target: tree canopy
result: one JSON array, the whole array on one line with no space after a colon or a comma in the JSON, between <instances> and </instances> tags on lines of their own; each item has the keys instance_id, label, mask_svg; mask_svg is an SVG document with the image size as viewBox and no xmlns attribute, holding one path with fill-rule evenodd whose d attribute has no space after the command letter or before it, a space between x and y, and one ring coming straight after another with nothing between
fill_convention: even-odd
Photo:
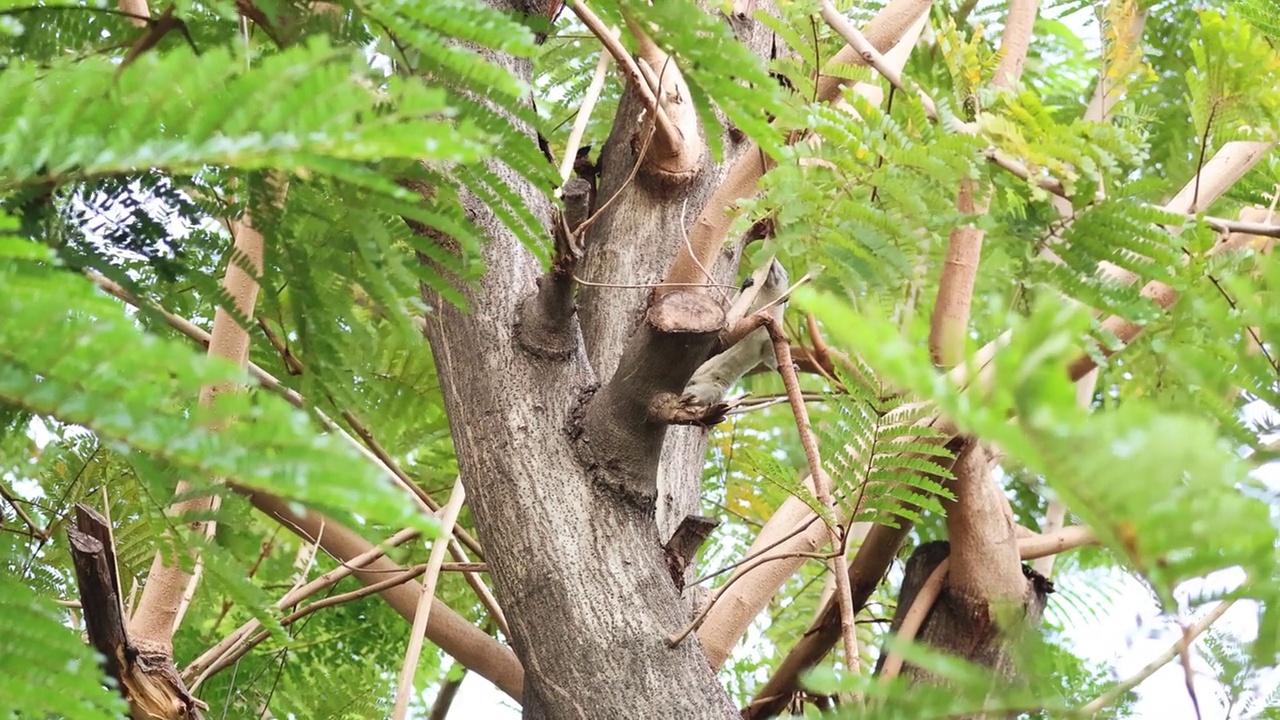
<instances>
[{"instance_id":1,"label":"tree canopy","mask_svg":"<svg viewBox=\"0 0 1280 720\"><path fill-rule=\"evenodd\" d=\"M574 538L602 560L582 585L587 596L617 578L618 595L602 605L630 633L629 603L671 572L674 584L633 607L665 630L643 652L621 645L600 686L647 674L660 646L725 687L704 706L844 717L1134 717L1139 683L1081 650L1079 635L1140 585L1181 630L1165 660L1188 666L1187 707L1239 717L1280 717L1280 693L1266 685L1280 657L1280 587L1274 481L1264 471L1280 454L1280 218L1280 10L1267 0L974 1L414 0L56 3L0 2L0 500L0 705L7 717L141 718L134 653L170 662L179 692L213 717L388 718L444 716L465 674L478 674L540 717L560 717L535 625L558 602L569 633L580 609L571 580L530 578L550 566L589 576L563 548ZM948 591L1008 601L1029 581L1048 608L1007 659L961 662L934 631L900 642L911 598L907 550L949 539ZM768 358L713 407L693 406L677 392L704 360L752 332ZM96 560L133 645L118 659L100 645L103 616L85 590ZM748 277L775 260L786 271L785 299L724 317ZM567 498L566 457L581 463L581 482L623 509L606 516ZM686 514L711 518L682 558L669 539ZM1212 625L1232 605L1257 628L1244 639ZM501 342L534 357L542 375L526 374L494 349ZM665 569L657 552L608 545L652 533L666 544ZM1017 681L993 678L1010 661Z\"/></svg>"}]
</instances>

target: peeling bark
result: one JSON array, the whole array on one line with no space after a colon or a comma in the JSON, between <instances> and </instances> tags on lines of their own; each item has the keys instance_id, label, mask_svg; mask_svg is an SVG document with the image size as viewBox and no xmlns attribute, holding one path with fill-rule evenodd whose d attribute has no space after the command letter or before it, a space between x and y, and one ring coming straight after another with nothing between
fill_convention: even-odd
<instances>
[{"instance_id":1,"label":"peeling bark","mask_svg":"<svg viewBox=\"0 0 1280 720\"><path fill-rule=\"evenodd\" d=\"M1050 585L1027 567L1020 596L994 609L986 600L945 582L940 596L929 612L915 641L990 669L1006 682L1017 682L1019 678L1014 648L1022 633L1040 624ZM897 607L890 628L891 633L897 632L929 576L952 552L947 541L936 541L918 547L907 562ZM903 666L903 675L911 683L939 684L939 679L908 663ZM887 656L883 652L877 667L878 673Z\"/></svg>"}]
</instances>

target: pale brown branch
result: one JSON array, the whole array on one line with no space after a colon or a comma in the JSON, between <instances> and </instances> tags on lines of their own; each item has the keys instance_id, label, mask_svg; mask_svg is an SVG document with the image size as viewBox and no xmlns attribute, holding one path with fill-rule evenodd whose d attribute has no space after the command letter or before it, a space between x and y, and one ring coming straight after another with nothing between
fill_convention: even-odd
<instances>
[{"instance_id":1,"label":"pale brown branch","mask_svg":"<svg viewBox=\"0 0 1280 720\"><path fill-rule=\"evenodd\" d=\"M819 617L799 639L783 659L775 673L742 710L743 720L755 720L776 716L787 705L797 689L801 673L823 657L841 638L839 614L835 603L828 602ZM903 539L910 529L910 523L898 518L898 527L875 523L850 564L849 576L857 607L863 606L879 583L895 557Z\"/></svg>"},{"instance_id":2,"label":"pale brown branch","mask_svg":"<svg viewBox=\"0 0 1280 720\"><path fill-rule=\"evenodd\" d=\"M824 21L843 38L854 51L859 54L864 63L870 66L900 91L907 92L900 69L893 67L862 33L855 28L833 5L829 0L822 0L821 15ZM917 93L928 118L937 122L938 118L936 103L923 89L918 89Z\"/></svg>"},{"instance_id":3,"label":"pale brown branch","mask_svg":"<svg viewBox=\"0 0 1280 720\"><path fill-rule=\"evenodd\" d=\"M1196 212L1205 208L1224 193L1276 145L1276 140L1264 141L1233 141L1224 145L1200 171L1165 207L1169 212L1183 214ZM1108 357L1135 339L1144 327L1120 316L1111 316L1102 323L1103 335L1114 337L1120 344L1095 343L1092 353L1083 353L1069 365L1068 372L1072 380L1080 380L1097 366L1097 356ZM1168 309L1178 299L1178 292L1160 281L1150 281L1139 293L1162 309ZM1114 282L1127 285L1136 283L1139 279L1136 274L1103 262L1100 266L1103 275ZM1220 243L1206 253L1210 256L1231 248L1229 243Z\"/></svg>"},{"instance_id":4,"label":"pale brown branch","mask_svg":"<svg viewBox=\"0 0 1280 720\"><path fill-rule=\"evenodd\" d=\"M741 154L710 198L689 233L689 247L680 247L662 286L654 289L654 300L677 290L676 284L701 282L703 278L698 268L712 266L727 237L733 221L738 214L737 203L755 193L757 183L771 164L759 146L753 143ZM864 35L873 47L883 52L897 44L927 11L930 5L929 0L894 0L869 23ZM818 100L832 103L839 98L842 89L850 81L824 74L819 80ZM832 59L831 64L863 64L861 55L847 47Z\"/></svg>"},{"instance_id":5,"label":"pale brown branch","mask_svg":"<svg viewBox=\"0 0 1280 720\"><path fill-rule=\"evenodd\" d=\"M628 18L628 27L637 44L639 59L637 66L652 91L659 100L661 110L670 120L678 133L681 142L677 147L667 150L669 157L657 159L657 167L670 175L686 178L696 172L704 150L699 133L698 120L689 89L678 67L666 53L632 20ZM665 149L659 144L660 151Z\"/></svg>"},{"instance_id":6,"label":"pale brown branch","mask_svg":"<svg viewBox=\"0 0 1280 720\"><path fill-rule=\"evenodd\" d=\"M172 636L181 621L185 607L184 598L198 579L202 565L198 555L194 571L190 575L176 562L170 564L162 552L155 555L135 613L130 620L129 631L131 638L141 646L153 647L171 657L172 651ZM228 222L233 240L233 252L222 285L241 316L252 317L259 289L256 278L263 273L265 239L252 225L247 211L241 219ZM227 309L217 306L207 355L246 365L250 337ZM217 495L204 495L172 504L167 511L171 516L206 513L218 507ZM239 390L232 382L203 386L199 396L200 405L211 405L219 394ZM187 524L192 532L211 537L216 525L212 521L197 520ZM178 483L175 493L181 497L191 491L192 484L184 480ZM236 260L243 260L248 266L243 268Z\"/></svg>"},{"instance_id":7,"label":"pale brown branch","mask_svg":"<svg viewBox=\"0 0 1280 720\"><path fill-rule=\"evenodd\" d=\"M706 601L695 618L680 631L670 636L666 640L667 644L672 646L678 645L701 626L714 607L721 596L750 570L767 563L788 559L807 559L830 560L834 554L827 554L801 551L756 557L739 563L742 573L733 575L725 584L717 588Z\"/></svg>"},{"instance_id":8,"label":"pale brown branch","mask_svg":"<svg viewBox=\"0 0 1280 720\"><path fill-rule=\"evenodd\" d=\"M607 74L611 56L608 52L602 50L595 70L571 129L560 168L561 185L569 180L576 157L592 113L601 93ZM611 36L616 38L620 32L616 27L608 31ZM561 192L558 188L557 195Z\"/></svg>"},{"instance_id":9,"label":"pale brown branch","mask_svg":"<svg viewBox=\"0 0 1280 720\"><path fill-rule=\"evenodd\" d=\"M1079 715L1085 717L1091 717L1116 701L1127 692L1138 685L1172 660L1188 652L1192 643L1233 606L1235 599L1228 599L1222 601L1200 620L1185 631L1179 639L1167 650L1131 677L1126 679L1081 708Z\"/></svg>"},{"instance_id":10,"label":"pale brown branch","mask_svg":"<svg viewBox=\"0 0 1280 720\"><path fill-rule=\"evenodd\" d=\"M941 367L953 365L963 356L970 318L973 294L985 231L968 225L953 229L950 236L931 322L929 341L930 354L935 364ZM1001 59L993 81L995 88L1010 89L1018 83L1024 65L1037 10L1037 0L1012 0L1001 42ZM956 204L961 213L980 216L987 214L989 189L967 178L961 181ZM995 161L1004 160L1003 155L997 151L988 155Z\"/></svg>"},{"instance_id":11,"label":"pale brown branch","mask_svg":"<svg viewBox=\"0 0 1280 720\"><path fill-rule=\"evenodd\" d=\"M460 663L481 675L516 700L520 700L523 690L523 669L512 651L466 620L437 598L433 603L426 630L426 637ZM232 488L238 493L246 496L255 507L305 540L319 539L322 549L340 562L346 563L374 549L372 544L347 527L267 493L232 483ZM411 621L415 615L422 588L403 584L382 589L379 594L401 617ZM379 556L354 572L357 578L366 585L377 583L404 569L387 558ZM321 525L326 527L322 538L318 532Z\"/></svg>"},{"instance_id":12,"label":"pale brown branch","mask_svg":"<svg viewBox=\"0 0 1280 720\"><path fill-rule=\"evenodd\" d=\"M948 368L963 358L965 341L967 337L973 295L984 236L984 231L971 225L952 229L949 239L931 322L929 341L930 354L936 366ZM962 213L981 216L987 212L987 202L976 194L988 192L985 188L979 188L976 182L966 178L961 183L957 200L957 209Z\"/></svg>"},{"instance_id":13,"label":"pale brown branch","mask_svg":"<svg viewBox=\"0 0 1280 720\"><path fill-rule=\"evenodd\" d=\"M1042 534L1052 534L1063 528L1068 507L1062 501L1055 499L1049 503L1041 530ZM1055 556L1050 555L1039 559L1033 564L1033 569L1045 577L1050 577L1054 564Z\"/></svg>"},{"instance_id":14,"label":"pale brown branch","mask_svg":"<svg viewBox=\"0 0 1280 720\"><path fill-rule=\"evenodd\" d=\"M897 640L904 644L914 640L942 592L949 568L950 559L946 558L935 568L921 587L903 618L896 635ZM902 667L904 659L899 648L894 646L887 654L885 662L880 670L881 681L886 683L898 675Z\"/></svg>"},{"instance_id":15,"label":"pale brown branch","mask_svg":"<svg viewBox=\"0 0 1280 720\"><path fill-rule=\"evenodd\" d=\"M1002 488L992 479L987 450L980 441L970 440L953 465L955 501L943 500L949 540L952 575L947 584L967 597L993 605L1022 597L1025 589L1025 578L1020 568L1012 514Z\"/></svg>"},{"instance_id":16,"label":"pale brown branch","mask_svg":"<svg viewBox=\"0 0 1280 720\"><path fill-rule=\"evenodd\" d=\"M119 0L119 9L128 15L130 24L139 28L147 26L150 15L149 8L146 0Z\"/></svg>"},{"instance_id":17,"label":"pale brown branch","mask_svg":"<svg viewBox=\"0 0 1280 720\"><path fill-rule=\"evenodd\" d=\"M430 611L435 598L436 587L447 546L447 535L452 532L465 498L465 491L459 475L443 512L440 522L443 535L434 541L425 572L423 586L415 613L404 662L402 666L393 715L394 720L405 720L417 666L420 657Z\"/></svg>"},{"instance_id":18,"label":"pale brown branch","mask_svg":"<svg viewBox=\"0 0 1280 720\"><path fill-rule=\"evenodd\" d=\"M699 639L712 666L718 668L723 664L752 621L764 609L775 592L801 566L803 553L815 553L829 536L829 531L804 501L795 496L789 496L771 516L737 565L734 578L750 575L751 582L737 585L732 593L717 592L714 605L709 606L707 617L698 630ZM805 477L804 484L812 491L812 477ZM771 562L755 562L762 558Z\"/></svg>"},{"instance_id":19,"label":"pale brown branch","mask_svg":"<svg viewBox=\"0 0 1280 720\"><path fill-rule=\"evenodd\" d=\"M618 64L629 84L636 89L649 112L653 113L656 122L657 148L668 158L680 157L687 141L684 135L668 115L657 95L635 61L601 19L580 0L570 0L569 6L590 31L600 40L606 50Z\"/></svg>"},{"instance_id":20,"label":"pale brown branch","mask_svg":"<svg viewBox=\"0 0 1280 720\"><path fill-rule=\"evenodd\" d=\"M992 82L993 86L1003 89L1013 88L1019 82L1026 60L1037 12L1038 0L1011 0L1001 41L1000 53L1001 57Z\"/></svg>"},{"instance_id":21,"label":"pale brown branch","mask_svg":"<svg viewBox=\"0 0 1280 720\"><path fill-rule=\"evenodd\" d=\"M0 498L3 498L10 506L18 517L29 529L33 537L44 540L49 539L49 534L36 523L32 519L21 506L17 497L0 481Z\"/></svg>"},{"instance_id":22,"label":"pale brown branch","mask_svg":"<svg viewBox=\"0 0 1280 720\"><path fill-rule=\"evenodd\" d=\"M427 568L427 564L420 564L393 575L381 581L346 592L320 599L281 618L280 623L284 628L320 610L358 600L408 582L423 574ZM230 666L270 637L270 632L262 631L248 637L217 659L206 671L206 676L210 676Z\"/></svg>"},{"instance_id":23,"label":"pale brown branch","mask_svg":"<svg viewBox=\"0 0 1280 720\"><path fill-rule=\"evenodd\" d=\"M399 546L420 536L420 530L406 529L398 532L378 545L374 546L344 562L339 559L339 566L298 587L293 588L276 603L277 608L282 609L292 606L341 581L369 563L385 555L386 550ZM247 637L261 625L257 620L250 620L191 662L183 671L184 679L190 682L193 691L217 670L212 667L242 642Z\"/></svg>"},{"instance_id":24,"label":"pale brown branch","mask_svg":"<svg viewBox=\"0 0 1280 720\"><path fill-rule=\"evenodd\" d=\"M391 481L416 497L429 512L437 512L441 506L408 476L380 445L369 431L350 412L344 412L343 417L362 438L358 441L322 411L308 403L303 396L254 363L248 362L247 368L251 376L264 387L275 392L295 407L313 412L323 428L338 435L353 448L382 469ZM88 278L104 291L131 306L156 312L175 330L206 347L210 344L210 334L190 321L158 307L149 307L116 283L91 270L85 273ZM459 528L454 536L482 558L482 549L473 536ZM459 562L466 562L466 557L458 557Z\"/></svg>"}]
</instances>

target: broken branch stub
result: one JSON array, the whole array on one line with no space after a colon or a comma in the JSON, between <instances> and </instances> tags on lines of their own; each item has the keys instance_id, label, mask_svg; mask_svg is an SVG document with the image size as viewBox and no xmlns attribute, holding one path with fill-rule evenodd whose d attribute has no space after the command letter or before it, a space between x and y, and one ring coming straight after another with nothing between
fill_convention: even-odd
<instances>
[{"instance_id":1,"label":"broken branch stub","mask_svg":"<svg viewBox=\"0 0 1280 720\"><path fill-rule=\"evenodd\" d=\"M664 394L678 395L695 370L708 356L724 324L725 313L716 299L698 292L678 292L654 299L641 326L628 342L618 369L606 385L587 400L579 431L579 449L586 464L601 471L596 476L597 482L607 489L616 490L645 507L655 502L657 470L667 424L652 418L651 411L654 400Z\"/></svg>"},{"instance_id":2,"label":"broken branch stub","mask_svg":"<svg viewBox=\"0 0 1280 720\"><path fill-rule=\"evenodd\" d=\"M117 681L122 696L129 704L131 717L140 720L199 720L207 706L190 694L177 672L168 648L153 648L131 641L125 624L110 528L105 518L87 506L76 503L76 525L66 530L89 641L104 658L104 670Z\"/></svg>"}]
</instances>

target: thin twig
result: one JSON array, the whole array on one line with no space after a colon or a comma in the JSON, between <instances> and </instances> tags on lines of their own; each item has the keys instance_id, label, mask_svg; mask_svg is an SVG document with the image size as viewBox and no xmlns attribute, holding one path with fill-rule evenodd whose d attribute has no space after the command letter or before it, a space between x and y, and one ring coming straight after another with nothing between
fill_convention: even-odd
<instances>
[{"instance_id":1,"label":"thin twig","mask_svg":"<svg viewBox=\"0 0 1280 720\"><path fill-rule=\"evenodd\" d=\"M712 572L702 576L689 583L686 587L695 586L719 576L725 573L739 568L751 562L764 557L767 552L805 532L811 525L819 519L816 514L809 517L805 522L798 524L787 534L754 553ZM771 556L764 559L769 560L796 556L791 554L784 554L775 557Z\"/></svg>"},{"instance_id":2,"label":"thin twig","mask_svg":"<svg viewBox=\"0 0 1280 720\"><path fill-rule=\"evenodd\" d=\"M884 57L870 42L865 36L844 18L829 0L822 0L821 13L823 20L845 40L854 50L858 52L866 63L889 81L892 86L904 92L909 92L904 83L901 73L888 65ZM917 93L929 120L938 121L936 102L922 89L917 88Z\"/></svg>"},{"instance_id":3,"label":"thin twig","mask_svg":"<svg viewBox=\"0 0 1280 720\"><path fill-rule=\"evenodd\" d=\"M765 325L773 344L779 371L788 395L817 496L831 515L830 521L835 521L836 509L832 481L823 468L819 452L790 351L790 345L779 323L770 315ZM828 525L834 554L833 561L846 657L846 667L851 674L859 673L859 652L856 635L855 616L848 573L848 561L843 551L844 545L842 535L847 531L837 523Z\"/></svg>"},{"instance_id":4,"label":"thin twig","mask_svg":"<svg viewBox=\"0 0 1280 720\"><path fill-rule=\"evenodd\" d=\"M366 565L385 555L388 549L399 546L420 536L420 531L413 529L404 529L372 548L301 586L293 589L276 602L277 608L282 609L293 606L305 599L341 581ZM218 669L228 666L224 660L239 649L247 637L261 625L257 620L249 620L189 664L183 671L184 679L188 681L193 692Z\"/></svg>"},{"instance_id":5,"label":"thin twig","mask_svg":"<svg viewBox=\"0 0 1280 720\"><path fill-rule=\"evenodd\" d=\"M599 17L580 0L570 0L569 6L579 18L602 43L607 51L613 57L628 80L637 90L649 111L654 114L656 126L670 149L675 150L683 146L683 136L672 122L661 105L657 93L660 89L651 88L635 61Z\"/></svg>"},{"instance_id":6,"label":"thin twig","mask_svg":"<svg viewBox=\"0 0 1280 720\"><path fill-rule=\"evenodd\" d=\"M937 600L941 594L949 567L949 557L938 564L918 591L906 613L896 634L897 643L905 644L914 640ZM900 672L904 660L899 647L892 647L880 672L881 682L887 683Z\"/></svg>"},{"instance_id":7,"label":"thin twig","mask_svg":"<svg viewBox=\"0 0 1280 720\"><path fill-rule=\"evenodd\" d=\"M434 513L439 511L441 506L407 474L380 444L370 430L348 411L341 411L342 417L359 437L360 442L318 408L309 406L303 397L257 365L249 361L247 367L251 375L265 387L276 392L297 408L313 412L324 429L336 434L389 475L394 483L413 495L420 506ZM94 271L85 274L98 286L112 296L134 307L158 312L169 325L188 337L207 346L210 334L193 323L158 306L147 308L135 297L116 283ZM509 627L504 614L492 593L478 576L465 571L464 578L504 634L510 638ZM483 561L482 548L476 539L459 526L454 530L450 545L451 554L458 563L469 563L470 559L461 545L465 544ZM297 369L302 369L301 361L294 357Z\"/></svg>"},{"instance_id":8,"label":"thin twig","mask_svg":"<svg viewBox=\"0 0 1280 720\"><path fill-rule=\"evenodd\" d=\"M562 184L569 179L576 157L592 113L601 93L607 74L610 58L610 53L602 51L591 81L587 89L571 130L561 164L560 173ZM620 33L620 29L612 28L608 32L615 40Z\"/></svg>"},{"instance_id":9,"label":"thin twig","mask_svg":"<svg viewBox=\"0 0 1280 720\"><path fill-rule=\"evenodd\" d=\"M47 540L49 538L45 531L37 524L31 518L20 505L17 497L10 492L1 482L0 485L0 496L10 505L17 515L29 529L33 537Z\"/></svg>"},{"instance_id":10,"label":"thin twig","mask_svg":"<svg viewBox=\"0 0 1280 720\"><path fill-rule=\"evenodd\" d=\"M757 556L753 560L736 563L742 568L743 572L734 575L723 585L716 589L704 604L696 617L679 632L667 638L667 644L674 647L685 640L692 633L699 628L708 615L718 599L737 581L746 576L747 571L769 562L796 557L821 560L830 560L835 553L794 552L764 557Z\"/></svg>"},{"instance_id":11,"label":"thin twig","mask_svg":"<svg viewBox=\"0 0 1280 720\"><path fill-rule=\"evenodd\" d=\"M413 580L424 573L428 566L424 563L406 569L384 580L343 593L320 599L282 618L280 622L283 627L287 627L320 610L361 599ZM234 663L270 637L270 632L263 630L248 638L218 659L207 671L206 676L210 676Z\"/></svg>"},{"instance_id":12,"label":"thin twig","mask_svg":"<svg viewBox=\"0 0 1280 720\"><path fill-rule=\"evenodd\" d=\"M1206 616L1186 630L1179 639L1166 651L1131 677L1121 682L1083 707L1079 714L1084 717L1091 717L1116 701L1127 692L1139 684L1165 665L1186 652L1197 637L1204 632L1236 603L1234 598L1220 601Z\"/></svg>"},{"instance_id":13,"label":"thin twig","mask_svg":"<svg viewBox=\"0 0 1280 720\"><path fill-rule=\"evenodd\" d=\"M435 598L436 586L448 543L447 534L452 532L465 498L465 491L459 474L441 519L442 536L433 543L424 577L423 588L415 614L404 663L402 667L393 716L394 720L404 720L407 714L409 701L413 688L414 677L424 641L431 606Z\"/></svg>"}]
</instances>

